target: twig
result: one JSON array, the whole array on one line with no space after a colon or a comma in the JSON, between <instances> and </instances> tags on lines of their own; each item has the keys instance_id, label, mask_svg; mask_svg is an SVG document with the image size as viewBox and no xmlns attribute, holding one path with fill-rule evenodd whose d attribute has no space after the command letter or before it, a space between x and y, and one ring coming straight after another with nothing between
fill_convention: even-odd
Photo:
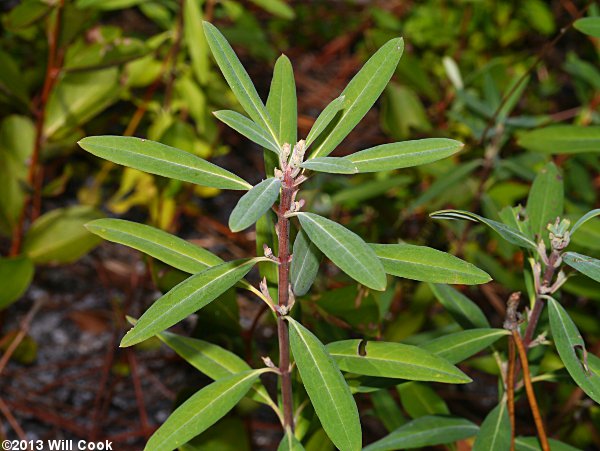
<instances>
[{"instance_id":1,"label":"twig","mask_svg":"<svg viewBox=\"0 0 600 451\"><path fill-rule=\"evenodd\" d=\"M516 358L515 351L515 344L513 339L509 339L508 346L508 364L506 380L507 403L511 429L510 451L514 451L515 447L515 436L516 432L515 419L515 362ZM512 332L518 331L518 315L517 310L520 298L520 293L512 293L509 298L504 327Z\"/></svg>"},{"instance_id":2,"label":"twig","mask_svg":"<svg viewBox=\"0 0 600 451\"><path fill-rule=\"evenodd\" d=\"M41 297L36 300L31 308L21 322L19 331L2 356L0 360L0 375L2 373L14 352L15 352L19 345L26 336L30 327L31 322L45 301L45 298Z\"/></svg>"},{"instance_id":3,"label":"twig","mask_svg":"<svg viewBox=\"0 0 600 451\"><path fill-rule=\"evenodd\" d=\"M25 433L17 421L4 401L0 397L0 410L6 419L21 441L26 441L27 437Z\"/></svg>"}]
</instances>

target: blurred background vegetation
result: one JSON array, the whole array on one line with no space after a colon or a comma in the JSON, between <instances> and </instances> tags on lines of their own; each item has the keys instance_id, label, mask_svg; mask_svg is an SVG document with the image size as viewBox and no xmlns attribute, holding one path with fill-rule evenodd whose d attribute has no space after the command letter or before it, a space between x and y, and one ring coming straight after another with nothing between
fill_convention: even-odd
<instances>
[{"instance_id":1,"label":"blurred background vegetation","mask_svg":"<svg viewBox=\"0 0 600 451\"><path fill-rule=\"evenodd\" d=\"M407 170L343 177L318 175L303 193L314 211L335 218L370 241L424 244L459 255L490 273L495 282L461 291L479 304L494 327L501 327L508 293L525 289L523 253L472 223L432 221L426 214L441 208L463 208L496 220L502 208L525 203L534 176L551 160L559 167L565 183L565 211L574 217L600 205L600 97L599 40L578 31L572 24L579 17L600 15L598 3L572 0L323 1L243 0L16 0L0 2L0 345L5 355L0 361L0 437L113 439L120 449L137 449L186 393L202 384L173 353L150 341L133 350L116 348L125 327L124 313L137 316L152 300L186 276L122 247L101 243L82 226L92 218L115 216L141 221L183 236L227 258L253 255L255 231L232 235L225 223L238 195L164 179L96 159L76 146L82 136L103 134L132 135L156 140L218 162L253 183L264 177L261 149L220 124L210 113L216 109L240 109L209 54L200 23L204 19L215 23L235 48L265 100L275 58L283 52L292 60L297 78L300 137L305 136L320 110L333 100L370 54L391 37L403 36L407 47L394 77L376 106L336 151L337 156L394 140L441 136L462 140L467 146L454 158ZM334 268L326 266L314 293L301 299L301 309L324 342L358 335L416 344L456 326L426 284L399 279L384 293L367 293L345 284ZM451 411L479 423L496 403L497 366L491 354L470 359L464 368L476 382L462 387L423 387L360 396L359 403L369 442L414 416ZM220 343L256 364L259 356L273 354L274 324L259 304L231 292L179 328L197 337ZM584 449L600 449L600 410L565 379L565 383L539 386L539 401L554 437ZM279 436L277 420L248 403L186 449L275 449ZM600 293L598 282L575 276L566 284L562 301L584 335L590 352L600 355ZM573 242L594 257L600 257L600 220L586 222ZM331 446L308 411L300 424L309 438L307 450L324 450ZM557 370L561 361L547 354L532 366ZM526 408L518 421L523 434L535 435ZM568 126L537 135L531 130L562 124Z\"/></svg>"}]
</instances>

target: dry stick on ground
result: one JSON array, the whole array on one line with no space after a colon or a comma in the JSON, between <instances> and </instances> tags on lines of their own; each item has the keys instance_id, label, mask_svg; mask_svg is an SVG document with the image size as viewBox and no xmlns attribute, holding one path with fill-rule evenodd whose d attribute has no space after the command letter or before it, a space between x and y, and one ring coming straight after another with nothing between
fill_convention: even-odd
<instances>
[{"instance_id":1,"label":"dry stick on ground","mask_svg":"<svg viewBox=\"0 0 600 451\"><path fill-rule=\"evenodd\" d=\"M0 412L3 414L7 421L13 429L20 440L25 441L27 440L27 436L23 430L20 426L16 419L12 414L11 411L4 401L0 397Z\"/></svg>"},{"instance_id":2,"label":"dry stick on ground","mask_svg":"<svg viewBox=\"0 0 600 451\"><path fill-rule=\"evenodd\" d=\"M60 73L62 64L62 54L59 50L58 43L60 37L61 21L64 4L64 0L60 0L56 6L54 23L48 27L48 59L42 91L34 111L36 117L34 146L29 163L27 179L27 184L33 191L25 197L18 221L13 232L10 255L14 256L20 253L24 233L25 219L30 206L33 205L30 217L31 222L39 216L41 204L41 193L43 174L42 169L39 165L39 157L46 138L44 134L44 124L46 112L46 106L51 92Z\"/></svg>"},{"instance_id":3,"label":"dry stick on ground","mask_svg":"<svg viewBox=\"0 0 600 451\"><path fill-rule=\"evenodd\" d=\"M511 331L512 335L512 342L516 347L523 370L523 377L527 396L536 427L539 440L543 451L550 451L548 440L543 424L531 380L527 357L527 353L518 328L518 323L517 308L519 303L521 292L516 292L510 295L508 303L506 320L504 324L504 328ZM511 437L511 450L514 450L514 362L511 375L511 369L508 374L507 389L509 408L509 415L511 415L511 424L512 428ZM514 361L514 347L513 349L513 363Z\"/></svg>"}]
</instances>

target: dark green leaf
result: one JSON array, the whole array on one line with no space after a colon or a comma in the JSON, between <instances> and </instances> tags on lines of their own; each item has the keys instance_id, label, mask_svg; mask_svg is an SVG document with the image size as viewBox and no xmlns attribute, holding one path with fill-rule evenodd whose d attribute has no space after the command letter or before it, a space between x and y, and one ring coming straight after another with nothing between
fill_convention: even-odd
<instances>
[{"instance_id":1,"label":"dark green leaf","mask_svg":"<svg viewBox=\"0 0 600 451\"><path fill-rule=\"evenodd\" d=\"M323 157L329 155L361 120L376 101L391 78L402 55L404 47L404 42L400 37L389 41L376 52L350 82L341 94L345 97L342 113L338 115L336 121L332 123L331 133L321 137L310 158Z\"/></svg>"},{"instance_id":2,"label":"dark green leaf","mask_svg":"<svg viewBox=\"0 0 600 451\"><path fill-rule=\"evenodd\" d=\"M452 155L462 149L463 144L454 140L442 138L430 138L425 139L387 144L382 145L361 151L350 155L345 158L355 164L359 173L368 172L384 171L415 166L430 163Z\"/></svg>"},{"instance_id":3,"label":"dark green leaf","mask_svg":"<svg viewBox=\"0 0 600 451\"><path fill-rule=\"evenodd\" d=\"M268 12L278 17L285 19L292 19L295 17L295 13L291 6L286 3L282 0L249 0L253 3L259 6Z\"/></svg>"},{"instance_id":4,"label":"dark green leaf","mask_svg":"<svg viewBox=\"0 0 600 451\"><path fill-rule=\"evenodd\" d=\"M600 260L587 256L573 252L566 252L563 256L563 261L570 266L594 280L600 283Z\"/></svg>"},{"instance_id":5,"label":"dark green leaf","mask_svg":"<svg viewBox=\"0 0 600 451\"><path fill-rule=\"evenodd\" d=\"M341 370L362 375L412 380L429 381L452 383L467 383L472 381L464 373L444 359L420 348L414 346L397 343L376 341L368 342L361 353L359 347L362 341L357 339L333 342L327 345L327 351L335 360Z\"/></svg>"},{"instance_id":6,"label":"dark green leaf","mask_svg":"<svg viewBox=\"0 0 600 451\"><path fill-rule=\"evenodd\" d=\"M573 25L578 30L587 35L595 37L600 39L600 17L585 17L587 18L582 18L575 21Z\"/></svg>"},{"instance_id":7,"label":"dark green leaf","mask_svg":"<svg viewBox=\"0 0 600 451\"><path fill-rule=\"evenodd\" d=\"M306 148L308 148L319 136L331 122L344 105L345 96L342 95L328 104L315 121L306 139Z\"/></svg>"},{"instance_id":8,"label":"dark green leaf","mask_svg":"<svg viewBox=\"0 0 600 451\"><path fill-rule=\"evenodd\" d=\"M482 311L476 304L454 288L443 284L430 284L431 289L438 300L457 322L465 329L476 328L489 328L490 325Z\"/></svg>"},{"instance_id":9,"label":"dark green leaf","mask_svg":"<svg viewBox=\"0 0 600 451\"><path fill-rule=\"evenodd\" d=\"M571 237L580 227L591 219L600 215L600 209L595 209L590 211L581 217L573 226L570 231Z\"/></svg>"},{"instance_id":10,"label":"dark green leaf","mask_svg":"<svg viewBox=\"0 0 600 451\"><path fill-rule=\"evenodd\" d=\"M414 280L436 283L461 284L478 284L490 282L491 278L488 274L471 264L451 255L429 247L404 244L369 244L382 262L385 271L389 274Z\"/></svg>"},{"instance_id":11,"label":"dark green leaf","mask_svg":"<svg viewBox=\"0 0 600 451\"><path fill-rule=\"evenodd\" d=\"M555 125L522 133L519 137L518 142L521 146L529 150L550 154L594 152L600 152L600 126Z\"/></svg>"},{"instance_id":12,"label":"dark green leaf","mask_svg":"<svg viewBox=\"0 0 600 451\"><path fill-rule=\"evenodd\" d=\"M304 231L300 230L296 237L293 246L293 256L290 269L290 281L293 291L296 296L301 296L307 293L315 280L317 275L322 255L315 245L309 239Z\"/></svg>"},{"instance_id":13,"label":"dark green leaf","mask_svg":"<svg viewBox=\"0 0 600 451\"><path fill-rule=\"evenodd\" d=\"M209 267L221 264L223 260L210 252L185 240L156 228L146 225L124 220L104 218L90 222L85 225L89 231L107 240L128 246L143 252L173 267L192 274L198 273Z\"/></svg>"},{"instance_id":14,"label":"dark green leaf","mask_svg":"<svg viewBox=\"0 0 600 451\"><path fill-rule=\"evenodd\" d=\"M510 448L511 427L506 402L501 402L487 415L474 442L473 451L508 451Z\"/></svg>"},{"instance_id":15,"label":"dark green leaf","mask_svg":"<svg viewBox=\"0 0 600 451\"><path fill-rule=\"evenodd\" d=\"M217 118L247 138L261 146L270 150L279 155L280 150L278 145L266 131L251 120L237 112L229 110L221 110L213 113Z\"/></svg>"},{"instance_id":16,"label":"dark green leaf","mask_svg":"<svg viewBox=\"0 0 600 451\"><path fill-rule=\"evenodd\" d=\"M304 448L291 431L288 430L285 434L276 451L304 451Z\"/></svg>"},{"instance_id":17,"label":"dark green leaf","mask_svg":"<svg viewBox=\"0 0 600 451\"><path fill-rule=\"evenodd\" d=\"M538 175L535 179L532 186L528 197L526 210L529 218L532 232L540 238L548 235L547 228L548 223L554 223L557 217L562 216L563 212L564 196L563 179L554 163L550 162L545 167Z\"/></svg>"},{"instance_id":18,"label":"dark green leaf","mask_svg":"<svg viewBox=\"0 0 600 451\"><path fill-rule=\"evenodd\" d=\"M515 442L515 451L542 451L539 441L538 437L516 437ZM549 444L552 451L580 451L579 449L554 439L548 438Z\"/></svg>"},{"instance_id":19,"label":"dark green leaf","mask_svg":"<svg viewBox=\"0 0 600 451\"><path fill-rule=\"evenodd\" d=\"M342 451L361 450L362 436L358 410L349 388L335 362L318 338L299 323L291 318L287 317L289 323L290 343L294 358L304 386L322 426L333 443Z\"/></svg>"},{"instance_id":20,"label":"dark green leaf","mask_svg":"<svg viewBox=\"0 0 600 451\"><path fill-rule=\"evenodd\" d=\"M468 438L476 434L478 430L478 426L465 419L439 416L425 416L416 419L402 426L384 438L364 448L364 451L392 451L402 449L418 448L432 446L447 444Z\"/></svg>"},{"instance_id":21,"label":"dark green leaf","mask_svg":"<svg viewBox=\"0 0 600 451\"><path fill-rule=\"evenodd\" d=\"M32 261L26 257L22 257L4 258L0 258L0 283L2 286L2 290L0 290L0 311L16 301L23 295L31 283L35 269Z\"/></svg>"},{"instance_id":22,"label":"dark green leaf","mask_svg":"<svg viewBox=\"0 0 600 451\"><path fill-rule=\"evenodd\" d=\"M419 347L439 356L447 360L452 364L456 364L474 355L495 342L502 337L511 333L504 329L480 328L482 329L470 329L443 336L420 345Z\"/></svg>"},{"instance_id":23,"label":"dark green leaf","mask_svg":"<svg viewBox=\"0 0 600 451\"><path fill-rule=\"evenodd\" d=\"M297 214L303 229L312 241L330 260L351 277L366 286L377 290L384 291L386 284L385 272L381 263L376 255L360 237L335 222L312 213L301 212Z\"/></svg>"},{"instance_id":24,"label":"dark green leaf","mask_svg":"<svg viewBox=\"0 0 600 451\"><path fill-rule=\"evenodd\" d=\"M337 174L354 174L358 172L356 166L345 158L331 157L317 157L306 161L301 164L301 167L307 169L319 172L323 172Z\"/></svg>"},{"instance_id":25,"label":"dark green leaf","mask_svg":"<svg viewBox=\"0 0 600 451\"><path fill-rule=\"evenodd\" d=\"M210 187L239 190L247 190L253 186L234 174L188 152L153 141L133 137L115 136L96 136L82 139L79 143L82 148L95 155L113 162L146 172Z\"/></svg>"},{"instance_id":26,"label":"dark green leaf","mask_svg":"<svg viewBox=\"0 0 600 451\"><path fill-rule=\"evenodd\" d=\"M253 224L271 208L279 195L281 185L281 181L277 178L268 178L255 186L241 197L236 205L229 218L229 227L234 233L245 229L249 227Z\"/></svg>"}]
</instances>

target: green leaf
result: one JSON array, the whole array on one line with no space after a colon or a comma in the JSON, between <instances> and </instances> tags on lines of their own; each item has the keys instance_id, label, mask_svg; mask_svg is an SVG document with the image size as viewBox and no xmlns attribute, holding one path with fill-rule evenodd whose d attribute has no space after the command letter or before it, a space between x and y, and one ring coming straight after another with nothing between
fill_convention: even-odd
<instances>
[{"instance_id":1,"label":"green leaf","mask_svg":"<svg viewBox=\"0 0 600 451\"><path fill-rule=\"evenodd\" d=\"M361 339L332 342L326 346L328 352L335 360L339 368L344 371L361 375L411 380L430 381L449 383L467 383L472 381L464 373L444 359L418 347L392 342L368 341L361 353L359 347Z\"/></svg>"},{"instance_id":2,"label":"green leaf","mask_svg":"<svg viewBox=\"0 0 600 451\"><path fill-rule=\"evenodd\" d=\"M600 126L555 125L531 131L525 132L519 135L518 144L528 150L550 154L594 152L600 152Z\"/></svg>"},{"instance_id":3,"label":"green leaf","mask_svg":"<svg viewBox=\"0 0 600 451\"><path fill-rule=\"evenodd\" d=\"M516 437L515 442L515 451L541 451L542 449L539 443L538 437ZM572 446L551 438L548 438L549 444L552 451L580 451L579 449Z\"/></svg>"},{"instance_id":4,"label":"green leaf","mask_svg":"<svg viewBox=\"0 0 600 451\"><path fill-rule=\"evenodd\" d=\"M575 21L573 25L576 29L587 35L595 37L600 39L600 17L585 17L587 18L582 18Z\"/></svg>"},{"instance_id":5,"label":"green leaf","mask_svg":"<svg viewBox=\"0 0 600 451\"><path fill-rule=\"evenodd\" d=\"M510 335L510 332L504 329L482 328L466 330L443 336L420 345L419 347L443 358L453 364L459 363L472 356L494 343L503 336Z\"/></svg>"},{"instance_id":6,"label":"green leaf","mask_svg":"<svg viewBox=\"0 0 600 451\"><path fill-rule=\"evenodd\" d=\"M416 419L402 426L383 438L365 447L363 451L392 451L402 449L418 448L452 443L473 436L477 433L478 429L477 425L465 419L440 416L425 416Z\"/></svg>"},{"instance_id":7,"label":"green leaf","mask_svg":"<svg viewBox=\"0 0 600 451\"><path fill-rule=\"evenodd\" d=\"M95 136L82 139L79 144L83 149L95 155L113 162L146 172L196 184L215 188L239 190L247 190L253 186L234 174L188 152L156 142L135 137L115 136Z\"/></svg>"},{"instance_id":8,"label":"green leaf","mask_svg":"<svg viewBox=\"0 0 600 451\"><path fill-rule=\"evenodd\" d=\"M75 206L64 208L55 209L38 218L32 225L24 237L22 253L26 255L35 263L71 263L77 260L99 244L101 240L85 229L85 223L103 216L100 212L87 206Z\"/></svg>"},{"instance_id":9,"label":"green leaf","mask_svg":"<svg viewBox=\"0 0 600 451\"><path fill-rule=\"evenodd\" d=\"M120 219L104 218L87 223L85 227L91 232L107 240L131 247L147 254L173 267L191 274L199 273L209 267L221 264L223 260L206 250L176 236L150 226Z\"/></svg>"},{"instance_id":10,"label":"green leaf","mask_svg":"<svg viewBox=\"0 0 600 451\"><path fill-rule=\"evenodd\" d=\"M120 346L125 347L139 343L170 327L210 303L245 276L259 259L243 259L225 263L207 269L186 279L156 301L152 305L139 319L134 327L123 337Z\"/></svg>"},{"instance_id":11,"label":"green leaf","mask_svg":"<svg viewBox=\"0 0 600 451\"><path fill-rule=\"evenodd\" d=\"M297 213L301 226L311 240L328 258L348 275L367 287L381 291L385 290L386 282L385 272L381 263L372 249L358 236L335 222L312 213Z\"/></svg>"},{"instance_id":12,"label":"green leaf","mask_svg":"<svg viewBox=\"0 0 600 451\"><path fill-rule=\"evenodd\" d=\"M563 212L564 196L563 179L554 163L550 162L545 167L537 176L532 185L527 201L526 209L530 222L532 232L540 238L548 236L547 227L548 223L554 223L557 217L562 216Z\"/></svg>"},{"instance_id":13,"label":"green leaf","mask_svg":"<svg viewBox=\"0 0 600 451\"><path fill-rule=\"evenodd\" d=\"M32 281L35 269L33 263L29 258L21 256L12 258L0 258L0 283L2 286L2 290L0 290L0 310L4 309L20 298L25 292Z\"/></svg>"},{"instance_id":14,"label":"green leaf","mask_svg":"<svg viewBox=\"0 0 600 451\"><path fill-rule=\"evenodd\" d=\"M5 17L3 23L7 30L14 32L31 26L45 17L53 9L52 5L40 0L25 0L13 8Z\"/></svg>"},{"instance_id":15,"label":"green leaf","mask_svg":"<svg viewBox=\"0 0 600 451\"><path fill-rule=\"evenodd\" d=\"M229 227L234 232L238 232L247 228L253 224L271 208L279 195L281 185L281 181L277 178L268 178L255 186L241 197L231 214L229 218Z\"/></svg>"},{"instance_id":16,"label":"green leaf","mask_svg":"<svg viewBox=\"0 0 600 451\"><path fill-rule=\"evenodd\" d=\"M433 389L430 385L425 384L418 382L405 382L396 386L402 406L409 416L413 419L430 415L449 415L450 411L446 403Z\"/></svg>"},{"instance_id":17,"label":"green leaf","mask_svg":"<svg viewBox=\"0 0 600 451\"><path fill-rule=\"evenodd\" d=\"M345 380L332 357L328 353L326 349L316 336L299 323L290 317L286 317L289 323L290 343L293 355L304 386L322 426L331 440L341 451L360 450L362 443L362 435L358 410L349 388Z\"/></svg>"},{"instance_id":18,"label":"green leaf","mask_svg":"<svg viewBox=\"0 0 600 451\"><path fill-rule=\"evenodd\" d=\"M441 210L430 214L430 217L437 219L459 219L470 220L474 222L480 222L486 225L499 234L507 241L520 247L535 250L536 246L534 242L517 230L504 224L483 217L474 213L461 210Z\"/></svg>"},{"instance_id":19,"label":"green leaf","mask_svg":"<svg viewBox=\"0 0 600 451\"><path fill-rule=\"evenodd\" d=\"M600 404L600 375L586 367L585 358L579 357L578 353L583 353L585 349L585 343L575 324L561 305L555 299L550 299L548 304L550 324L553 339L561 359L572 378L581 389L596 402Z\"/></svg>"},{"instance_id":20,"label":"green leaf","mask_svg":"<svg viewBox=\"0 0 600 451\"><path fill-rule=\"evenodd\" d=\"M489 282L492 278L485 272L473 265L449 254L429 247L404 244L369 244L382 262L385 271L389 274L400 277L421 281L436 283L461 284L480 284Z\"/></svg>"},{"instance_id":21,"label":"green leaf","mask_svg":"<svg viewBox=\"0 0 600 451\"><path fill-rule=\"evenodd\" d=\"M279 148L280 144L269 114L265 106L259 96L248 74L244 68L230 45L217 28L208 22L204 21L204 31L213 55L227 82L238 100L251 119L271 135Z\"/></svg>"},{"instance_id":22,"label":"green leaf","mask_svg":"<svg viewBox=\"0 0 600 451\"><path fill-rule=\"evenodd\" d=\"M328 104L315 121L308 134L306 140L306 148L308 149L310 145L314 142L331 122L344 105L345 96L342 95Z\"/></svg>"},{"instance_id":23,"label":"green leaf","mask_svg":"<svg viewBox=\"0 0 600 451\"><path fill-rule=\"evenodd\" d=\"M382 171L390 170L415 166L430 163L450 156L461 150L464 145L458 141L442 138L431 138L416 140L385 144L357 152L344 158L354 163L360 173Z\"/></svg>"},{"instance_id":24,"label":"green leaf","mask_svg":"<svg viewBox=\"0 0 600 451\"><path fill-rule=\"evenodd\" d=\"M565 252L562 257L565 263L594 280L600 283L600 260L587 256L573 252Z\"/></svg>"},{"instance_id":25,"label":"green leaf","mask_svg":"<svg viewBox=\"0 0 600 451\"><path fill-rule=\"evenodd\" d=\"M331 157L317 157L303 162L301 165L302 168L319 172L323 172L337 174L354 174L358 172L356 166L345 158Z\"/></svg>"},{"instance_id":26,"label":"green leaf","mask_svg":"<svg viewBox=\"0 0 600 451\"><path fill-rule=\"evenodd\" d=\"M481 426L478 434L473 445L473 451L508 451L510 447L511 428L509 418L506 402L501 402L487 415Z\"/></svg>"},{"instance_id":27,"label":"green leaf","mask_svg":"<svg viewBox=\"0 0 600 451\"><path fill-rule=\"evenodd\" d=\"M329 155L342 141L366 114L381 94L394 72L403 52L405 42L400 38L396 38L389 41L374 54L350 82L344 90L341 95L345 97L342 113L338 115L335 121L330 124L331 131L325 135L321 134L320 140L309 158L323 157Z\"/></svg>"},{"instance_id":28,"label":"green leaf","mask_svg":"<svg viewBox=\"0 0 600 451\"><path fill-rule=\"evenodd\" d=\"M304 448L300 442L296 438L292 432L288 430L286 432L277 449L277 451L304 451Z\"/></svg>"},{"instance_id":29,"label":"green leaf","mask_svg":"<svg viewBox=\"0 0 600 451\"><path fill-rule=\"evenodd\" d=\"M370 393L370 398L373 405L373 409L375 414L389 432L393 431L405 424L407 420L396 400L391 394L389 390L383 389Z\"/></svg>"},{"instance_id":30,"label":"green leaf","mask_svg":"<svg viewBox=\"0 0 600 451\"><path fill-rule=\"evenodd\" d=\"M458 324L465 329L478 328L489 328L490 325L482 311L476 304L454 288L443 284L430 284L431 289L438 300L450 314Z\"/></svg>"},{"instance_id":31,"label":"green leaf","mask_svg":"<svg viewBox=\"0 0 600 451\"><path fill-rule=\"evenodd\" d=\"M278 17L285 19L292 19L295 17L295 13L291 6L290 6L282 0L249 0L253 3L257 5L265 10L270 13Z\"/></svg>"},{"instance_id":32,"label":"green leaf","mask_svg":"<svg viewBox=\"0 0 600 451\"><path fill-rule=\"evenodd\" d=\"M204 34L202 24L202 12L198 2L195 0L185 0L183 7L183 16L184 37L186 46L191 59L191 66L195 76L200 83L204 85L209 81L210 74L208 45Z\"/></svg>"},{"instance_id":33,"label":"green leaf","mask_svg":"<svg viewBox=\"0 0 600 451\"><path fill-rule=\"evenodd\" d=\"M293 292L297 296L302 296L308 292L317 276L320 263L322 257L320 252L314 244L310 240L304 231L300 230L297 235L293 245L293 256L290 269L290 280Z\"/></svg>"},{"instance_id":34,"label":"green leaf","mask_svg":"<svg viewBox=\"0 0 600 451\"><path fill-rule=\"evenodd\" d=\"M213 113L218 119L232 128L247 138L261 146L266 148L274 152L279 155L280 150L277 143L273 141L272 137L253 121L237 112L229 110L221 110Z\"/></svg>"},{"instance_id":35,"label":"green leaf","mask_svg":"<svg viewBox=\"0 0 600 451\"><path fill-rule=\"evenodd\" d=\"M272 119L274 128L281 144L287 143L293 146L297 141L297 102L295 80L291 63L287 56L281 55L276 62L266 107Z\"/></svg>"},{"instance_id":36,"label":"green leaf","mask_svg":"<svg viewBox=\"0 0 600 451\"><path fill-rule=\"evenodd\" d=\"M176 449L207 429L215 423L234 407L246 394L258 379L261 374L271 369L261 369L248 371L228 376L205 387L193 395L174 411L165 422L151 437L146 445L145 450L150 451L170 451Z\"/></svg>"},{"instance_id":37,"label":"green leaf","mask_svg":"<svg viewBox=\"0 0 600 451\"><path fill-rule=\"evenodd\" d=\"M580 227L591 219L595 217L600 216L600 209L595 209L588 212L584 215L578 220L577 221L570 230L570 235L572 236Z\"/></svg>"}]
</instances>

